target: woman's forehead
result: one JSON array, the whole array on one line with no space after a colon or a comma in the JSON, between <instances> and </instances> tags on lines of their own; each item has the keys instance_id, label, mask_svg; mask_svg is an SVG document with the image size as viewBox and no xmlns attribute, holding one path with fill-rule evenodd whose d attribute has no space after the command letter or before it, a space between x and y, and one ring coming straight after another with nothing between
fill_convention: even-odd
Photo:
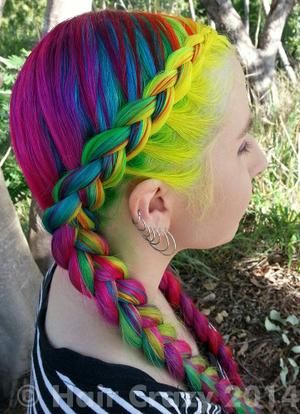
<instances>
[{"instance_id":1,"label":"woman's forehead","mask_svg":"<svg viewBox=\"0 0 300 414\"><path fill-rule=\"evenodd\" d=\"M249 105L245 77L241 65L236 57L232 63L232 68L235 72L234 80L230 92L224 114L222 125L218 133L220 140L223 140L223 143L228 143L228 141L236 142L238 138L245 129L249 121L249 117L251 116L251 111Z\"/></svg>"}]
</instances>

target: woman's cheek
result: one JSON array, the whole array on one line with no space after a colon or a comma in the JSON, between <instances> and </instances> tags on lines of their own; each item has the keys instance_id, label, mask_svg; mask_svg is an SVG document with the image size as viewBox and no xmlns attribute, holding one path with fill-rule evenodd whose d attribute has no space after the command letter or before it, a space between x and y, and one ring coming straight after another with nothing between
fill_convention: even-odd
<instances>
[{"instance_id":1,"label":"woman's cheek","mask_svg":"<svg viewBox=\"0 0 300 414\"><path fill-rule=\"evenodd\" d=\"M251 179L248 173L248 171L245 171L242 177L241 184L240 192L241 210L242 210L241 214L243 215L247 209L251 200L252 196L252 184Z\"/></svg>"}]
</instances>

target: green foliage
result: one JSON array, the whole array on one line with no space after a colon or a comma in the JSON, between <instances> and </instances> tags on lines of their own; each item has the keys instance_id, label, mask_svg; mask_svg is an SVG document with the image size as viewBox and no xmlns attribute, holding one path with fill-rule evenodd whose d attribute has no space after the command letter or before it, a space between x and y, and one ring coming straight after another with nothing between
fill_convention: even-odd
<instances>
[{"instance_id":1,"label":"green foliage","mask_svg":"<svg viewBox=\"0 0 300 414\"><path fill-rule=\"evenodd\" d=\"M280 378L282 383L284 387L287 387L287 378L289 374L289 383L294 384L299 375L299 367L295 359L296 355L300 353L300 345L295 342L297 334L299 339L300 329L300 321L298 317L294 315L290 315L286 318L282 318L281 314L276 310L272 309L269 314L269 317L265 317L265 327L267 331L275 331L281 334L282 341L288 346L288 350L286 358L280 358ZM278 323L271 322L273 321Z\"/></svg>"},{"instance_id":2,"label":"green foliage","mask_svg":"<svg viewBox=\"0 0 300 414\"><path fill-rule=\"evenodd\" d=\"M295 64L300 58L300 3L297 3L292 10L291 14L289 16L282 34L282 43L288 55L292 60L292 64ZM256 40L259 34L263 30L266 19L261 0L254 0L250 2L249 13L249 21L250 37L254 45L256 45ZM239 15L244 19L245 17L244 0L233 0L233 4Z\"/></svg>"},{"instance_id":3,"label":"green foliage","mask_svg":"<svg viewBox=\"0 0 300 414\"><path fill-rule=\"evenodd\" d=\"M258 0L250 1L249 12L249 31L250 37L254 45L256 45L256 40L257 36L263 28L265 23L265 15L263 11L262 2ZM238 13L241 17L244 22L245 17L244 0L233 0L233 5Z\"/></svg>"},{"instance_id":4,"label":"green foliage","mask_svg":"<svg viewBox=\"0 0 300 414\"><path fill-rule=\"evenodd\" d=\"M125 0L121 3L116 3L111 0L106 1L106 8L110 8L125 9L121 6L124 4L126 10L138 10L156 12L174 13L186 17L190 17L190 13L189 4L188 0L179 0L175 2L167 0L167 1L150 0L146 2L143 0L137 0L135 1ZM93 0L93 10L101 10L103 5L103 0ZM195 2L195 8L197 6ZM202 7L201 10L205 10Z\"/></svg>"},{"instance_id":5,"label":"green foliage","mask_svg":"<svg viewBox=\"0 0 300 414\"><path fill-rule=\"evenodd\" d=\"M10 147L9 132L9 103L12 86L20 69L29 53L29 51L22 49L19 56L13 55L8 58L4 58L0 57L0 73L3 80L3 84L0 90L0 153L2 158L6 154ZM28 197L29 191L23 175L18 165L12 152L12 150L9 155L2 164L2 168L6 184L13 202L15 203L22 202Z\"/></svg>"},{"instance_id":6,"label":"green foliage","mask_svg":"<svg viewBox=\"0 0 300 414\"><path fill-rule=\"evenodd\" d=\"M295 5L293 10L283 31L282 37L284 46L285 45L288 52L289 56L293 58L295 63L300 61L300 4L299 2Z\"/></svg>"},{"instance_id":7,"label":"green foliage","mask_svg":"<svg viewBox=\"0 0 300 414\"><path fill-rule=\"evenodd\" d=\"M6 0L3 12L3 16L0 20L0 56L8 56L14 54L19 54L21 49L24 48L30 50L40 36L46 4L46 0Z\"/></svg>"},{"instance_id":8,"label":"green foliage","mask_svg":"<svg viewBox=\"0 0 300 414\"><path fill-rule=\"evenodd\" d=\"M272 194L269 195L256 193L252 196L251 205L242 223L246 229L247 240L245 240L245 233L241 233L237 240L244 239L247 245L247 249L252 250L258 248L260 241L263 241L264 246L272 246L285 254L288 259L288 266L290 266L294 258L299 258L300 248L300 212L291 208L291 205L282 205L282 200L284 199L284 195L278 191L276 196L274 192L273 204L270 198ZM263 200L264 195L270 199ZM287 199L284 203L288 203ZM297 264L299 268L300 263Z\"/></svg>"}]
</instances>

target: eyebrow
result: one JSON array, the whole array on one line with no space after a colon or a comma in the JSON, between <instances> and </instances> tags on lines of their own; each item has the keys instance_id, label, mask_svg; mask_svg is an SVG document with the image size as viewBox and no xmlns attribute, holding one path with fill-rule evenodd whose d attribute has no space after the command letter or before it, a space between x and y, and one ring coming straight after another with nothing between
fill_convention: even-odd
<instances>
[{"instance_id":1,"label":"eyebrow","mask_svg":"<svg viewBox=\"0 0 300 414\"><path fill-rule=\"evenodd\" d=\"M253 125L254 121L253 123L253 118L251 114L250 113L249 119L248 117L247 123L239 135L238 134L237 140L241 139L245 134L248 130L250 130Z\"/></svg>"}]
</instances>

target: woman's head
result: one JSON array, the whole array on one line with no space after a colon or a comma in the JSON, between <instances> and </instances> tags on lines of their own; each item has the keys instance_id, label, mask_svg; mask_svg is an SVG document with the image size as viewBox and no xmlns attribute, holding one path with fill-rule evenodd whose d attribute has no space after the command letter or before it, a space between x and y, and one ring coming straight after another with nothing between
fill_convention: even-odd
<instances>
[{"instance_id":1,"label":"woman's head","mask_svg":"<svg viewBox=\"0 0 300 414\"><path fill-rule=\"evenodd\" d=\"M208 145L214 137L223 114L233 78L229 60L234 50L227 39L204 25L188 20L139 12L133 13L111 10L95 13L88 13L60 23L38 43L25 63L15 84L12 98L11 135L15 153L34 196L42 209L53 205L52 188L65 172L80 166L83 148L86 142L100 132L112 129L117 124L130 125L130 131L122 131L128 142L125 150L118 152L127 154L127 160L123 168L119 168L117 179L113 187L127 177L159 178L176 189L189 193L189 186L195 182L204 168L203 158ZM195 48L197 65L191 63L192 48L183 51L168 64L173 69L166 69L166 61L171 52L181 48L193 33L200 33L204 40ZM164 71L169 72L169 77L155 91L151 85L144 89L156 75ZM118 123L118 112L130 101L132 105L139 100L139 104L134 107L127 106ZM176 83L175 68L181 73L181 82ZM110 188L106 187L105 194L109 199ZM209 193L209 186L204 179L206 192ZM113 155L105 157L112 163ZM131 119L133 113L140 119ZM129 151L135 152L129 160ZM16 92L22 88L23 93Z\"/></svg>"},{"instance_id":2,"label":"woman's head","mask_svg":"<svg viewBox=\"0 0 300 414\"><path fill-rule=\"evenodd\" d=\"M166 366L175 377L185 378L192 388L199 388L199 375L204 369L179 343L151 306L147 306L147 291L144 287L152 278L173 305L177 302L186 321L194 308L193 324L199 338L211 344L212 350L226 364L230 379L235 385L242 385L234 361L218 335L209 329L208 322L187 297L174 274L157 252L149 252L137 237L137 232L130 219L136 219L138 207L148 225L167 228L179 239L179 248L206 248L228 241L249 200L251 180L263 167L264 161L257 144L252 158L237 158L237 137L248 110L242 72L233 47L225 36L206 26L188 19L161 14L106 10L81 15L58 24L35 47L22 68L13 88L10 109L10 129L14 152L34 197L44 212L43 223L52 236L52 253L55 260L68 274L73 285L82 293L96 300L100 312L110 323L119 324L124 341L143 349L150 360ZM216 374L209 369L206 374L216 381ZM225 398L224 390L219 394L215 389L216 398Z\"/></svg>"},{"instance_id":3,"label":"woman's head","mask_svg":"<svg viewBox=\"0 0 300 414\"><path fill-rule=\"evenodd\" d=\"M245 79L241 65L236 56L232 55L230 59L231 70L234 75L234 81L227 101L222 124L214 138L210 158L212 169L212 182L213 202L206 211L206 213L196 225L199 212L198 206L189 214L196 219L190 227L190 234L193 234L192 228L197 229L193 238L187 239L185 244L192 248L211 248L229 242L234 237L240 221L248 206L252 195L252 180L267 168L267 158L250 130L252 117L249 106Z\"/></svg>"}]
</instances>

